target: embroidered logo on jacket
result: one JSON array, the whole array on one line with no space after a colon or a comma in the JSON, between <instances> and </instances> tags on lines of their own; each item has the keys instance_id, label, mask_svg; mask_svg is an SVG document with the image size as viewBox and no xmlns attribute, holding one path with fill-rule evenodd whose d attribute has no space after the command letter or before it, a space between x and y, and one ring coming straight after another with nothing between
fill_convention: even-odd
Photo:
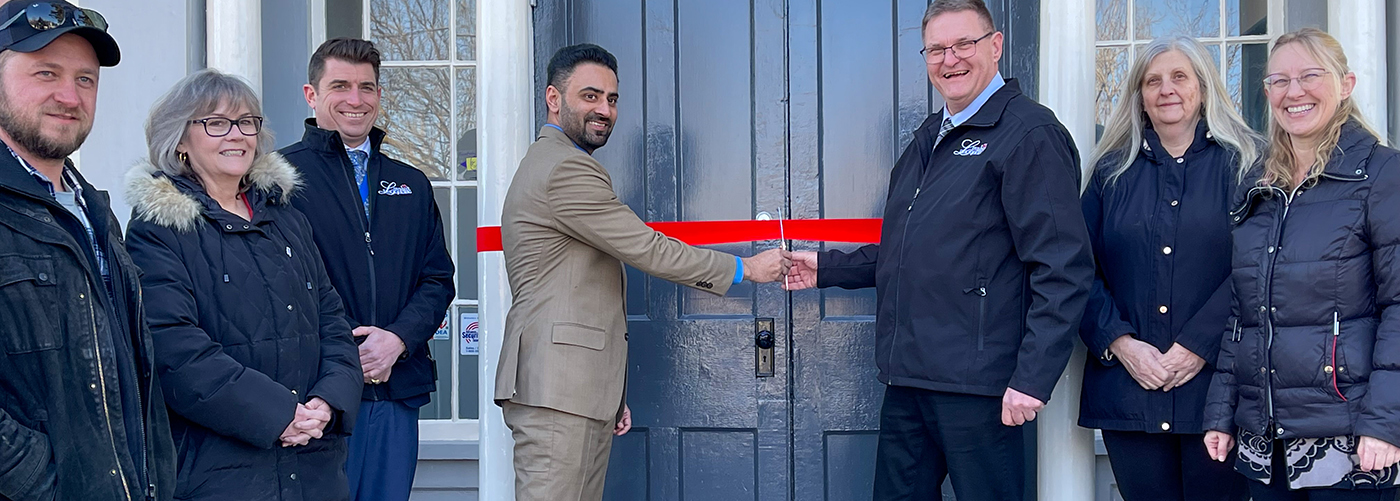
<instances>
[{"instance_id":1,"label":"embroidered logo on jacket","mask_svg":"<svg viewBox=\"0 0 1400 501\"><path fill-rule=\"evenodd\" d=\"M961 149L952 153L957 156L976 156L981 154L984 152L988 145L979 140L971 139L965 139L962 143L962 149Z\"/></svg>"},{"instance_id":2,"label":"embroidered logo on jacket","mask_svg":"<svg viewBox=\"0 0 1400 501\"><path fill-rule=\"evenodd\" d=\"M380 183L382 189L378 191L378 194L390 196L401 195L410 195L413 193L410 187L406 185L398 185L397 183L389 181L381 181Z\"/></svg>"}]
</instances>

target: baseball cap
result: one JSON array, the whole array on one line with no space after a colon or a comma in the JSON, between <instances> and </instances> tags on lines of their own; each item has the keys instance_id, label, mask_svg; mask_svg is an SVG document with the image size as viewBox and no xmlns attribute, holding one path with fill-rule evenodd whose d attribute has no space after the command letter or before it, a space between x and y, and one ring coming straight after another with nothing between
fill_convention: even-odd
<instances>
[{"instance_id":1,"label":"baseball cap","mask_svg":"<svg viewBox=\"0 0 1400 501\"><path fill-rule=\"evenodd\" d=\"M79 8L63 0L37 1L13 0L0 6L0 51L9 50L26 53L38 51L63 34L70 33L81 36L90 42L101 66L116 66L120 59L120 52L116 42L106 31L108 22L95 10Z\"/></svg>"}]
</instances>

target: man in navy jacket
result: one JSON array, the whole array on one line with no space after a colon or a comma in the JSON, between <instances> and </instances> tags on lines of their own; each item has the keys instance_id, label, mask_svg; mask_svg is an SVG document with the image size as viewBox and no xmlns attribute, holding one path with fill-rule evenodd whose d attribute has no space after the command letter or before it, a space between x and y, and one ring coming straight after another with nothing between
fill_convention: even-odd
<instances>
[{"instance_id":1,"label":"man in navy jacket","mask_svg":"<svg viewBox=\"0 0 1400 501\"><path fill-rule=\"evenodd\" d=\"M428 178L418 170L381 153L385 132L373 126L378 114L380 53L370 41L337 37L322 44L312 56L304 90L308 104L315 109L315 118L307 120L303 139L281 151L301 172L305 186L292 203L309 218L331 281L343 299L358 343L365 384L356 430L350 438L347 471L352 499L380 501L407 501L417 461L418 438L417 429L418 408L428 402L437 377L428 346L455 294L453 279L454 268L446 246L442 222Z\"/></svg>"},{"instance_id":2,"label":"man in navy jacket","mask_svg":"<svg viewBox=\"0 0 1400 501\"><path fill-rule=\"evenodd\" d=\"M935 0L923 19L924 54L930 79L947 106L924 121L891 172L880 244L847 252L793 253L795 275L788 287L877 287L876 354L880 380L887 384L880 425L874 499L941 499L940 485L950 473L960 500L1021 500L1024 495L1022 424L1033 419L1048 399L1069 358L1094 274L1091 251L1079 200L1079 159L1071 138L1050 110L1022 95L1015 80L1003 80L997 71L1003 40L981 0Z\"/></svg>"}]
</instances>

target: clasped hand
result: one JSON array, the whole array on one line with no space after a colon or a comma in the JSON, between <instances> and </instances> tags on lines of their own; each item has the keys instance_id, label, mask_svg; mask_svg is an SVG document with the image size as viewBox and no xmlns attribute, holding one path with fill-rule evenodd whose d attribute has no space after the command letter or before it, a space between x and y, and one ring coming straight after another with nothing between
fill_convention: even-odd
<instances>
[{"instance_id":1,"label":"clasped hand","mask_svg":"<svg viewBox=\"0 0 1400 501\"><path fill-rule=\"evenodd\" d=\"M311 439L321 439L325 429L332 417L331 407L320 397L314 397L305 404L298 403L294 417L279 438L282 447L307 445Z\"/></svg>"},{"instance_id":2,"label":"clasped hand","mask_svg":"<svg viewBox=\"0 0 1400 501\"><path fill-rule=\"evenodd\" d=\"M792 265L792 254L784 248L775 248L746 258L742 258L744 279L758 283L764 283L780 280L787 276L789 269Z\"/></svg>"},{"instance_id":3,"label":"clasped hand","mask_svg":"<svg viewBox=\"0 0 1400 501\"><path fill-rule=\"evenodd\" d=\"M1153 345L1136 339L1131 335L1122 335L1110 345L1110 350L1122 363L1134 380L1144 389L1165 391L1182 386L1195 377L1205 365L1205 360L1181 345L1174 343L1166 353L1159 352Z\"/></svg>"}]
</instances>

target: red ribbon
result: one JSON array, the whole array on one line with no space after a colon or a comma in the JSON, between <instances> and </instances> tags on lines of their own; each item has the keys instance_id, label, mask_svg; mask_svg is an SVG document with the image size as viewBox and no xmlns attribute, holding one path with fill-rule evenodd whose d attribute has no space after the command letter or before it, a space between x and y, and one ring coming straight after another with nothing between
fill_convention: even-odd
<instances>
[{"instance_id":1,"label":"red ribbon","mask_svg":"<svg viewBox=\"0 0 1400 501\"><path fill-rule=\"evenodd\" d=\"M692 221L647 223L653 229L691 245L707 245L781 239L855 243L879 243L882 219L799 219L782 221L781 228L778 220L756 221ZM478 252L502 251L501 230L499 226L477 227Z\"/></svg>"}]
</instances>

